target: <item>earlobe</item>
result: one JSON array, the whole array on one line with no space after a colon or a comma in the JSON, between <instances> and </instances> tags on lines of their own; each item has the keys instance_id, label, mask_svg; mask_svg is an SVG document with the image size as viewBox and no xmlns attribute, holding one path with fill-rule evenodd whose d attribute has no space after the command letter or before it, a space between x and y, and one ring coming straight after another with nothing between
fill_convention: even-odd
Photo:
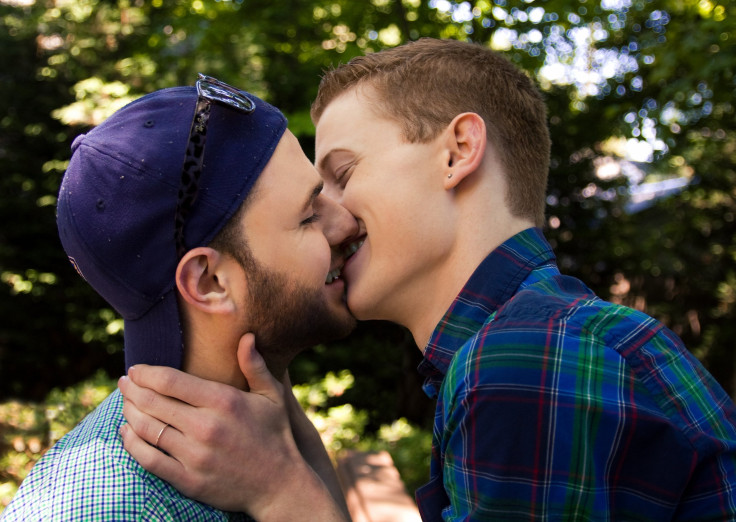
<instances>
[{"instance_id":1,"label":"earlobe","mask_svg":"<svg viewBox=\"0 0 736 522\"><path fill-rule=\"evenodd\" d=\"M487 140L485 122L477 113L463 113L456 116L446 129L446 137L449 155L444 184L446 190L453 189L468 176L478 170L484 158Z\"/></svg>"},{"instance_id":2,"label":"earlobe","mask_svg":"<svg viewBox=\"0 0 736 522\"><path fill-rule=\"evenodd\" d=\"M229 278L226 272L227 268L224 264L223 255L216 250L206 247L198 247L187 252L180 261L177 267L176 280L177 287L181 296L189 305L209 313L226 313L232 311L233 306L229 284Z\"/></svg>"}]
</instances>

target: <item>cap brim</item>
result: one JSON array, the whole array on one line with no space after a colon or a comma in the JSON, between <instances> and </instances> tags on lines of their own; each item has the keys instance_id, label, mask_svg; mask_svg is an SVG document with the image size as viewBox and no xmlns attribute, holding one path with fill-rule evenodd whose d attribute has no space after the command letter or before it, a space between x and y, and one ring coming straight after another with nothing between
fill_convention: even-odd
<instances>
[{"instance_id":1,"label":"cap brim","mask_svg":"<svg viewBox=\"0 0 736 522\"><path fill-rule=\"evenodd\" d=\"M159 302L155 305L138 320L124 320L124 341L126 374L131 365L139 364L160 365L181 369L183 361L183 337L179 314L175 287L163 296Z\"/></svg>"}]
</instances>

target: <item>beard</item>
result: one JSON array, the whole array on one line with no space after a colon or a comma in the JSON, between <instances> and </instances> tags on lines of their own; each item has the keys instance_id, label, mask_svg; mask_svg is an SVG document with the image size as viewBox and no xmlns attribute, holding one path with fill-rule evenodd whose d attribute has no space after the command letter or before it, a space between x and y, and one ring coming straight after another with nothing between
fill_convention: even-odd
<instances>
[{"instance_id":1,"label":"beard","mask_svg":"<svg viewBox=\"0 0 736 522\"><path fill-rule=\"evenodd\" d=\"M279 379L288 365L298 353L317 344L345 337L356 327L356 320L348 311L346 305L339 310L331 309L321 288L310 288L284 274L268 269L259 263L247 249L239 260L243 266L248 284L248 295L246 302L249 318L250 329L255 335L256 347L263 356L272 374Z\"/></svg>"}]
</instances>

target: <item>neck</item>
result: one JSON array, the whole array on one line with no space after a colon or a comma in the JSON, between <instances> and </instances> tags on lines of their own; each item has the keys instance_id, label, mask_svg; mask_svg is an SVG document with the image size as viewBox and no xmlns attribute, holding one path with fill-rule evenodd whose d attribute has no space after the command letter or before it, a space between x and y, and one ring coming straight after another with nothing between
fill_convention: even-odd
<instances>
[{"instance_id":1,"label":"neck","mask_svg":"<svg viewBox=\"0 0 736 522\"><path fill-rule=\"evenodd\" d=\"M232 326L238 322L229 317L203 313L197 310L180 300L179 304L184 320L184 362L182 370L190 374L201 378L226 384L242 390L247 389L247 383L238 363L238 345L241 334Z\"/></svg>"},{"instance_id":2,"label":"neck","mask_svg":"<svg viewBox=\"0 0 736 522\"><path fill-rule=\"evenodd\" d=\"M201 327L197 320L189 322L189 328L185 330L185 354L183 371L201 378L219 382L233 386L239 389L247 389L247 383L240 369L237 357L237 353L239 338L217 329Z\"/></svg>"},{"instance_id":3,"label":"neck","mask_svg":"<svg viewBox=\"0 0 736 522\"><path fill-rule=\"evenodd\" d=\"M240 339L244 333L253 329L231 316L201 313L185 305L183 309L187 319L184 334L185 354L183 371L204 379L220 382L245 390L250 388L240 368L237 355ZM298 351L292 346L271 346L256 333L256 347L263 358L270 373L280 381Z\"/></svg>"},{"instance_id":4,"label":"neck","mask_svg":"<svg viewBox=\"0 0 736 522\"><path fill-rule=\"evenodd\" d=\"M467 282L482 261L495 249L512 236L532 226L530 222L520 222L512 227L502 227L509 232L505 236L468 246L464 248L459 246L447 258L447 262L430 277L426 278L428 283L422 287L418 299L410 299L413 305L407 308L408 312L403 320L397 321L409 329L419 349L423 352L435 329ZM418 307L416 303L424 303Z\"/></svg>"},{"instance_id":5,"label":"neck","mask_svg":"<svg viewBox=\"0 0 736 522\"><path fill-rule=\"evenodd\" d=\"M405 302L399 304L403 318L400 322L409 329L422 353L434 330L480 263L495 249L514 235L534 225L533 221L512 216L505 201L506 187L498 176L486 175L467 178L450 195L454 210L446 215L449 228L446 232L452 240L443 262L428 272L416 286L414 295L406 297Z\"/></svg>"}]
</instances>

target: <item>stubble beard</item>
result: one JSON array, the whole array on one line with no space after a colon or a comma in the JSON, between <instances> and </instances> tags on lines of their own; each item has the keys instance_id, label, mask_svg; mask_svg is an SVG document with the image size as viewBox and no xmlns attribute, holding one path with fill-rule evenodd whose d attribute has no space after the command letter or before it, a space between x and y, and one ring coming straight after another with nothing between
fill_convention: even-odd
<instances>
[{"instance_id":1,"label":"stubble beard","mask_svg":"<svg viewBox=\"0 0 736 522\"><path fill-rule=\"evenodd\" d=\"M256 347L263 356L274 377L280 378L288 365L298 353L317 344L346 337L355 327L357 322L344 306L340 311L331 310L321 289L309 288L284 274L264 268L248 251L246 259L242 259L248 283L247 311L251 331L255 334Z\"/></svg>"}]
</instances>

